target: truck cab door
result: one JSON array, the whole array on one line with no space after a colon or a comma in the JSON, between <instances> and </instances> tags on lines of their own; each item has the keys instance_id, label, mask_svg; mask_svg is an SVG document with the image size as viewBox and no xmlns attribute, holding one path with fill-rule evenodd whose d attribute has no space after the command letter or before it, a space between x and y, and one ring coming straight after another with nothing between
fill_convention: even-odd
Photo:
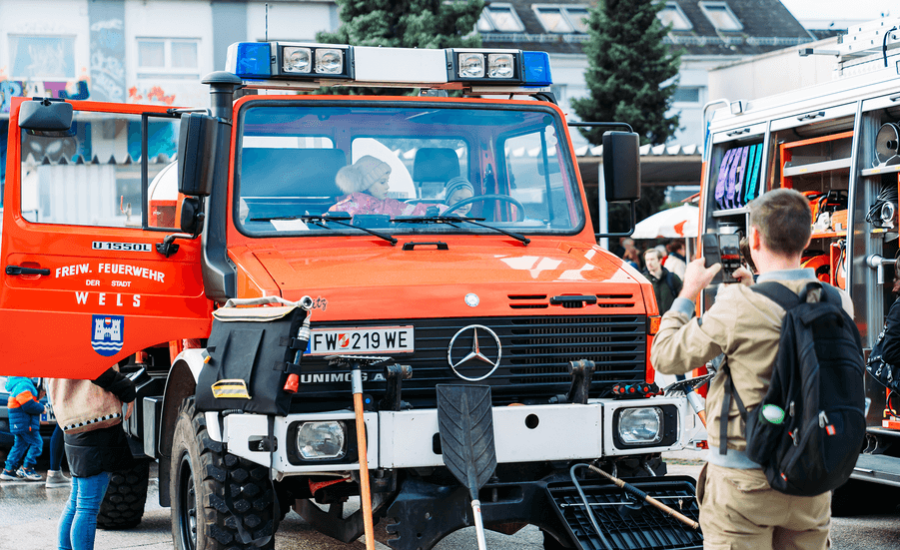
<instances>
[{"instance_id":1,"label":"truck cab door","mask_svg":"<svg viewBox=\"0 0 900 550\"><path fill-rule=\"evenodd\" d=\"M204 338L210 333L212 304L205 296L201 271L201 238L177 240L178 250L167 257L156 249L168 234L177 232L177 167L174 161L179 135L179 119L161 107L73 101L74 115L69 131L38 131L19 128L20 107L28 100L14 99L10 114L7 173L0 267L0 374L91 379L134 352L181 338Z\"/></svg>"}]
</instances>

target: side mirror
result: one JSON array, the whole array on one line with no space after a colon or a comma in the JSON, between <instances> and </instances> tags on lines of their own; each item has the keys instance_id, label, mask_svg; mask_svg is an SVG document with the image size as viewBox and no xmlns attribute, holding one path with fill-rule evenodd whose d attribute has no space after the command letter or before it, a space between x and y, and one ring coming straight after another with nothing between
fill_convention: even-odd
<instances>
[{"instance_id":1,"label":"side mirror","mask_svg":"<svg viewBox=\"0 0 900 550\"><path fill-rule=\"evenodd\" d=\"M640 143L638 134L630 132L609 131L604 134L602 140L606 202L635 201L640 200Z\"/></svg>"},{"instance_id":2,"label":"side mirror","mask_svg":"<svg viewBox=\"0 0 900 550\"><path fill-rule=\"evenodd\" d=\"M193 235L198 234L202 228L204 216L201 199L190 197L185 197L182 202L180 222L180 227L183 232Z\"/></svg>"},{"instance_id":3,"label":"side mirror","mask_svg":"<svg viewBox=\"0 0 900 550\"><path fill-rule=\"evenodd\" d=\"M63 101L52 101L47 99L22 102L19 112L18 124L21 129L41 131L66 131L70 129L73 119L73 105Z\"/></svg>"},{"instance_id":4,"label":"side mirror","mask_svg":"<svg viewBox=\"0 0 900 550\"><path fill-rule=\"evenodd\" d=\"M178 151L178 188L180 193L190 196L207 196L211 194L212 190L215 161L220 124L216 118L201 114L190 113L182 115Z\"/></svg>"}]
</instances>

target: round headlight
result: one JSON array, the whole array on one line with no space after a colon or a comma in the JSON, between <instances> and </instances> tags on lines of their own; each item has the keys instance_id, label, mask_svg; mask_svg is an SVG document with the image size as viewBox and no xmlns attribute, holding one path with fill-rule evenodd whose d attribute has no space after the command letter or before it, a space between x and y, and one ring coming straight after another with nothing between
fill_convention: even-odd
<instances>
[{"instance_id":1,"label":"round headlight","mask_svg":"<svg viewBox=\"0 0 900 550\"><path fill-rule=\"evenodd\" d=\"M284 48L284 58L283 67L286 72L292 72L309 73L311 70L311 50L308 48Z\"/></svg>"},{"instance_id":2,"label":"round headlight","mask_svg":"<svg viewBox=\"0 0 900 550\"><path fill-rule=\"evenodd\" d=\"M488 76L491 78L512 78L514 74L513 54L488 54Z\"/></svg>"},{"instance_id":3,"label":"round headlight","mask_svg":"<svg viewBox=\"0 0 900 550\"><path fill-rule=\"evenodd\" d=\"M316 73L325 74L341 74L343 71L343 51L336 49L316 49Z\"/></svg>"},{"instance_id":4,"label":"round headlight","mask_svg":"<svg viewBox=\"0 0 900 550\"><path fill-rule=\"evenodd\" d=\"M618 425L618 434L623 444L650 444L659 443L662 439L663 434L662 427L662 411L657 407L644 407L640 408L630 408L621 410Z\"/></svg>"},{"instance_id":5,"label":"round headlight","mask_svg":"<svg viewBox=\"0 0 900 550\"><path fill-rule=\"evenodd\" d=\"M342 458L345 454L345 435L342 423L335 421L327 421L323 422L305 422L298 431L296 444L301 457L307 460L322 460Z\"/></svg>"},{"instance_id":6,"label":"round headlight","mask_svg":"<svg viewBox=\"0 0 900 550\"><path fill-rule=\"evenodd\" d=\"M459 77L466 78L483 78L485 73L484 60L484 56L479 53L466 53L458 55L459 72L458 70Z\"/></svg>"}]
</instances>

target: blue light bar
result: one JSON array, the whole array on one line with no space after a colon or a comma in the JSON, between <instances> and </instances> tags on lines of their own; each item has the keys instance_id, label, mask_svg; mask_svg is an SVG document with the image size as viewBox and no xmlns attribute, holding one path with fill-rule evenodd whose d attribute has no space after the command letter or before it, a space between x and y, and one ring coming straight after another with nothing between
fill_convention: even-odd
<instances>
[{"instance_id":1,"label":"blue light bar","mask_svg":"<svg viewBox=\"0 0 900 550\"><path fill-rule=\"evenodd\" d=\"M254 43L237 43L229 46L226 66L226 70L242 78L271 78L271 48L269 43Z\"/></svg>"},{"instance_id":2,"label":"blue light bar","mask_svg":"<svg viewBox=\"0 0 900 550\"><path fill-rule=\"evenodd\" d=\"M524 76L524 86L528 86L543 87L552 85L552 80L550 68L549 55L545 52L535 52L525 51L523 54Z\"/></svg>"}]
</instances>

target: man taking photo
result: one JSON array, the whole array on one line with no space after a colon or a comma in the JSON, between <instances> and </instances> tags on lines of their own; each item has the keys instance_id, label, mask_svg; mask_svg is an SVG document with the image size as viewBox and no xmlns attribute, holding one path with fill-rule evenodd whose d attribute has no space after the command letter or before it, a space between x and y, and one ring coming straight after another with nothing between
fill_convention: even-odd
<instances>
[{"instance_id":1,"label":"man taking photo","mask_svg":"<svg viewBox=\"0 0 900 550\"><path fill-rule=\"evenodd\" d=\"M699 477L697 492L705 548L755 550L786 548L816 550L830 547L829 533L831 492L812 497L791 496L771 489L761 466L748 458L742 421L736 403L732 402L727 418L721 418L725 387L723 370L711 382L707 398L709 455ZM743 267L734 273L741 283L721 286L711 308L699 318L692 318L695 299L721 269L720 263L706 269L702 258L687 264L682 291L662 319L660 329L652 344L651 361L656 370L664 374L687 373L724 353L734 387L748 410L754 411L766 395L779 345L785 310L775 302L750 288L753 276ZM801 255L810 242L812 218L808 202L804 196L792 190L778 188L751 202L749 238L750 253L759 273L758 282L777 281L798 295L809 283L817 281L814 269L801 269ZM853 307L849 297L841 292L842 308L852 317ZM727 423L727 444L720 450L720 422Z\"/></svg>"}]
</instances>

